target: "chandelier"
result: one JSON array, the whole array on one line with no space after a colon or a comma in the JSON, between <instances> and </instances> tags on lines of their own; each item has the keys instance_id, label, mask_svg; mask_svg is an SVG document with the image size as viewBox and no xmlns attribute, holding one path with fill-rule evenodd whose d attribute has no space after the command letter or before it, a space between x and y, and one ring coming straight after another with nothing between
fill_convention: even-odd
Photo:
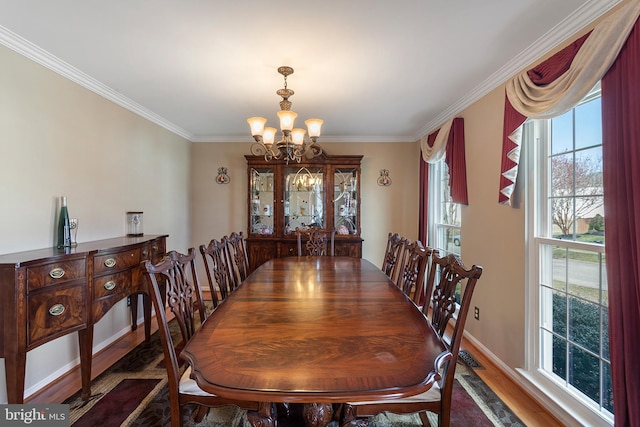
<instances>
[{"instance_id":1,"label":"chandelier","mask_svg":"<svg viewBox=\"0 0 640 427\"><path fill-rule=\"evenodd\" d=\"M266 162L275 159L283 159L288 163L291 159L300 162L303 157L311 158L322 154L322 148L316 142L319 137L323 120L313 118L305 121L311 143L306 143L304 137L307 130L293 127L297 114L290 109L292 104L289 98L294 94L293 90L287 88L287 76L293 74L293 68L286 66L280 66L277 71L284 76L284 88L276 91L277 95L281 96L280 106L281 110L277 112L279 119L282 136L280 140L274 144L275 137L277 130L272 127L265 127L267 119L260 117L252 117L247 119L251 129L251 133L256 142L251 145L251 153L255 155L264 155Z\"/></svg>"}]
</instances>

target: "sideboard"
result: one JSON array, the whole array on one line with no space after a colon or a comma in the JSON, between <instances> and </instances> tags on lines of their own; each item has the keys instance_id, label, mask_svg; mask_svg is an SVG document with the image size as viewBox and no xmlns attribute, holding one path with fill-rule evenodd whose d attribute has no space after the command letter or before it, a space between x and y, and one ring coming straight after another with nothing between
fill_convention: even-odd
<instances>
[{"instance_id":1,"label":"sideboard","mask_svg":"<svg viewBox=\"0 0 640 427\"><path fill-rule=\"evenodd\" d=\"M123 237L80 243L76 247L63 249L50 248L0 255L0 355L5 361L8 404L23 403L25 386L26 352L55 339L73 332L78 332L82 389L82 398L87 400L91 393L91 373L94 325L119 301L132 295L142 294L145 332L146 338L150 336L151 305L148 298L146 280L142 271L141 262L148 259L155 263L166 254L166 235L150 235L139 237ZM130 298L132 329L137 329L138 297Z\"/></svg>"}]
</instances>

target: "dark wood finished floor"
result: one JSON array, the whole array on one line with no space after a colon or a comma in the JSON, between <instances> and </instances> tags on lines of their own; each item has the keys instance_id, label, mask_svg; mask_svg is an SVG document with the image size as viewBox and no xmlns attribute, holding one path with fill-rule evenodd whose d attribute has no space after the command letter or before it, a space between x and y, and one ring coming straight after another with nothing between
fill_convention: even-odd
<instances>
[{"instance_id":1,"label":"dark wood finished floor","mask_svg":"<svg viewBox=\"0 0 640 427\"><path fill-rule=\"evenodd\" d=\"M562 427L561 423L543 407L507 376L488 358L463 337L462 346L472 354L485 369L475 370L478 374L511 408L527 426ZM99 375L144 340L144 328L139 328L135 331L131 332L94 356L92 378ZM25 403L44 403L61 402L80 390L81 384L79 368L72 371L45 389L25 399ZM157 323L152 318L152 333L157 330Z\"/></svg>"}]
</instances>

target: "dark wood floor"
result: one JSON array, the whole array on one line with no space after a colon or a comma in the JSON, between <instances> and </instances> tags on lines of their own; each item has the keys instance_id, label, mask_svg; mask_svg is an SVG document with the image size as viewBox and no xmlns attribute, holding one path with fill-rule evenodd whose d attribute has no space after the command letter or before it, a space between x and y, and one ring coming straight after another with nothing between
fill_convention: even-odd
<instances>
[{"instance_id":1,"label":"dark wood floor","mask_svg":"<svg viewBox=\"0 0 640 427\"><path fill-rule=\"evenodd\" d=\"M562 427L562 424L524 390L507 376L488 358L467 340L463 339L462 347L468 351L484 368L475 372L490 386L527 426ZM95 355L93 361L92 378L96 377L107 369L136 346L144 340L144 328L138 327L137 331L133 331ZM80 390L81 386L79 368L77 368L39 392L26 399L26 403L44 403L61 402ZM152 333L158 328L154 319L152 325Z\"/></svg>"}]
</instances>

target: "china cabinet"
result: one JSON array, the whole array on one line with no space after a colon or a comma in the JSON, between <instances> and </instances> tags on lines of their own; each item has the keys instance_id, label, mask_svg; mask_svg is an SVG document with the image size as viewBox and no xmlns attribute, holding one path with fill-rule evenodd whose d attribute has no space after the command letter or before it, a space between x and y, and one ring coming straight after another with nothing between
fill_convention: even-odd
<instances>
[{"instance_id":1,"label":"china cabinet","mask_svg":"<svg viewBox=\"0 0 640 427\"><path fill-rule=\"evenodd\" d=\"M246 156L248 167L248 219L247 248L251 270L272 258L297 255L297 246L295 232L296 228L304 229L314 226L335 230L335 256L362 257L362 246L360 216L360 166L363 155L334 156L323 153L319 156L299 163L281 160L266 161L262 156Z\"/></svg>"}]
</instances>

